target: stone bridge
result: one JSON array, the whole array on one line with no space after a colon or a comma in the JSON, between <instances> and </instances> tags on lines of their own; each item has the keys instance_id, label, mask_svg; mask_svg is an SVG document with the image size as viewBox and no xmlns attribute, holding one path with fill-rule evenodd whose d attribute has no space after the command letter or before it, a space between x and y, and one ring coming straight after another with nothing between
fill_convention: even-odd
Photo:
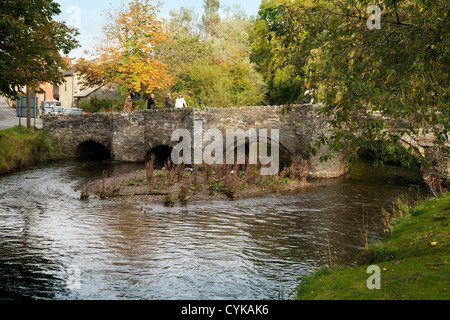
<instances>
[{"instance_id":1,"label":"stone bridge","mask_svg":"<svg viewBox=\"0 0 450 320\"><path fill-rule=\"evenodd\" d=\"M231 108L177 109L149 110L71 115L47 115L43 117L43 125L49 132L50 136L60 139L63 152L70 156L76 156L90 151L103 152L106 158L117 161L128 162L145 162L152 153L158 156L169 156L172 149L180 141L172 141L172 133L177 129L184 129L188 131L194 136L194 123L202 122L203 132L209 129L219 129L225 138L227 129L258 130L267 128L269 139L271 130L278 129L279 133L278 143L281 151L288 156L299 155L308 161L310 178L326 178L339 177L345 173L347 152L336 153L324 148L319 149L316 155L312 156L308 150L308 146L313 145L322 133L327 133L329 128L326 120L316 112L322 105L294 105L291 112L282 115L282 106L266 106ZM426 157L430 157L433 163L433 171L446 185L450 180L450 162L448 154L441 157L437 155L434 144L427 141L422 147ZM327 154L334 155L330 161L320 162L320 157ZM203 148L208 144L204 143Z\"/></svg>"}]
</instances>

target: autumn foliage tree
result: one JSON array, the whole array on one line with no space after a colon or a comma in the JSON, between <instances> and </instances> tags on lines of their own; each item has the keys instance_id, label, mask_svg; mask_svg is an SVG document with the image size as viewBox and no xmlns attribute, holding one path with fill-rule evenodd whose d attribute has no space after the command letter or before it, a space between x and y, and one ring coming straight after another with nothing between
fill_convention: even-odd
<instances>
[{"instance_id":1,"label":"autumn foliage tree","mask_svg":"<svg viewBox=\"0 0 450 320\"><path fill-rule=\"evenodd\" d=\"M168 41L168 36L157 16L160 4L152 5L149 0L134 0L116 10L109 10L109 22L103 27L104 39L95 46L95 51L91 53L91 59L80 59L77 63L76 68L83 76L85 86L106 85L118 84L126 93L139 92L149 93L154 90L169 86L173 80L167 72L167 65L161 61L154 51L155 46Z\"/></svg>"}]
</instances>

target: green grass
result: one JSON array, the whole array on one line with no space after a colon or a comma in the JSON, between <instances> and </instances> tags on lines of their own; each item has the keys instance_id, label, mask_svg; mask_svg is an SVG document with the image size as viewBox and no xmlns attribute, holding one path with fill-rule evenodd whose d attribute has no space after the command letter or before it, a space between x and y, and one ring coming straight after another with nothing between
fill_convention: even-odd
<instances>
[{"instance_id":1,"label":"green grass","mask_svg":"<svg viewBox=\"0 0 450 320\"><path fill-rule=\"evenodd\" d=\"M450 249L449 245L450 199L450 192L446 192L439 197L426 200L418 206L408 210L408 214L402 218L394 221L391 235L381 243L370 245L366 257L366 264L362 266L353 268L341 267L331 268L323 268L301 279L296 294L294 298L306 300L403 300L450 300ZM368 265L375 265L379 267L381 272L381 289L367 289L367 280L372 274L367 273Z\"/></svg>"},{"instance_id":2,"label":"green grass","mask_svg":"<svg viewBox=\"0 0 450 320\"><path fill-rule=\"evenodd\" d=\"M33 128L27 128L23 126L17 126L10 129L0 131L0 175L5 174L22 167L33 165L37 163L43 163L61 159L63 156L59 148L57 141L50 138L45 130L40 130Z\"/></svg>"}]
</instances>

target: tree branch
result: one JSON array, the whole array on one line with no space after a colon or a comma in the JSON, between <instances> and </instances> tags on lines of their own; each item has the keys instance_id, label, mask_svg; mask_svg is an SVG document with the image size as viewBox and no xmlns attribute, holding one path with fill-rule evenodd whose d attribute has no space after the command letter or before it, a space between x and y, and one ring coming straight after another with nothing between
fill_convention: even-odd
<instances>
[{"instance_id":1,"label":"tree branch","mask_svg":"<svg viewBox=\"0 0 450 320\"><path fill-rule=\"evenodd\" d=\"M397 10L397 7L396 0L393 0L394 8L397 21L398 24L401 24Z\"/></svg>"},{"instance_id":2,"label":"tree branch","mask_svg":"<svg viewBox=\"0 0 450 320\"><path fill-rule=\"evenodd\" d=\"M338 13L331 10L330 9L322 8L323 10L328 12L334 15L341 16L346 16L348 17L357 19L367 21L367 18L362 16L352 15L354 14L348 14ZM395 21L383 20L383 23L399 25L411 27L419 29L421 29L419 26L408 23L402 22L400 21L397 13L396 12L397 17L397 21Z\"/></svg>"}]
</instances>

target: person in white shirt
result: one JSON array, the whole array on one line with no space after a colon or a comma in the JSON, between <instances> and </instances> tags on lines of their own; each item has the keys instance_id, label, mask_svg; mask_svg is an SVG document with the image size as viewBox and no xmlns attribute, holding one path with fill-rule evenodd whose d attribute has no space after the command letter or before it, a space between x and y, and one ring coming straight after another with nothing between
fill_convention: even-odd
<instances>
[{"instance_id":1,"label":"person in white shirt","mask_svg":"<svg viewBox=\"0 0 450 320\"><path fill-rule=\"evenodd\" d=\"M314 98L313 93L314 95L314 88L310 88L312 89L308 89L304 94L303 103L313 104L314 102Z\"/></svg>"},{"instance_id":2,"label":"person in white shirt","mask_svg":"<svg viewBox=\"0 0 450 320\"><path fill-rule=\"evenodd\" d=\"M182 109L183 107L187 107L187 105L184 98L183 99L183 95L180 93L179 92L177 99L176 98L175 108L178 109Z\"/></svg>"}]
</instances>

